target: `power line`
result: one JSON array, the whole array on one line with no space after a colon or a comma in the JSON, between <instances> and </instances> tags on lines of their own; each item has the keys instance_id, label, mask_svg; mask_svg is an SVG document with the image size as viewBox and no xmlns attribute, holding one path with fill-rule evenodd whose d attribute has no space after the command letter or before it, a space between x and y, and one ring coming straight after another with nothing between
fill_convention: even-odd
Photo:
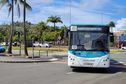
<instances>
[{"instance_id":1,"label":"power line","mask_svg":"<svg viewBox=\"0 0 126 84\"><path fill-rule=\"evenodd\" d=\"M69 0L69 4L70 10L70 18L69 16L70 22L70 26L71 24L71 16L72 12L71 14L72 10L72 6L71 8L72 2L72 0Z\"/></svg>"},{"instance_id":2,"label":"power line","mask_svg":"<svg viewBox=\"0 0 126 84\"><path fill-rule=\"evenodd\" d=\"M104 17L105 15L110 16L116 15L114 13L102 11L100 10L94 10L96 9L92 10L84 9L82 11L84 12L97 14L100 15L101 19L101 22L103 25L104 21ZM70 12L69 15L70 13L69 18L69 22L71 26L72 20L72 0L69 0L69 5L70 9L69 10ZM81 9L81 8L80 7L80 9Z\"/></svg>"}]
</instances>

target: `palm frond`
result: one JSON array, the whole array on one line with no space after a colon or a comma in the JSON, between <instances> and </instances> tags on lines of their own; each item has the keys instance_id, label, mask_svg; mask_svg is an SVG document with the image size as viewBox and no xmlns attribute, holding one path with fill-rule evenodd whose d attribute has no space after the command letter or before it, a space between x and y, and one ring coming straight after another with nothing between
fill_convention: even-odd
<instances>
[{"instance_id":1,"label":"palm frond","mask_svg":"<svg viewBox=\"0 0 126 84\"><path fill-rule=\"evenodd\" d=\"M17 0L14 0L15 4L17 4Z\"/></svg>"},{"instance_id":2,"label":"palm frond","mask_svg":"<svg viewBox=\"0 0 126 84\"><path fill-rule=\"evenodd\" d=\"M31 11L32 9L32 7L27 3L26 3L22 0L20 0L20 4L23 5L25 4L26 9Z\"/></svg>"},{"instance_id":3,"label":"palm frond","mask_svg":"<svg viewBox=\"0 0 126 84\"><path fill-rule=\"evenodd\" d=\"M18 9L18 17L20 17L20 5L19 4L17 5Z\"/></svg>"},{"instance_id":4,"label":"palm frond","mask_svg":"<svg viewBox=\"0 0 126 84\"><path fill-rule=\"evenodd\" d=\"M4 5L9 4L9 0L1 0L0 3L0 10Z\"/></svg>"},{"instance_id":5,"label":"palm frond","mask_svg":"<svg viewBox=\"0 0 126 84\"><path fill-rule=\"evenodd\" d=\"M7 6L9 7L8 10L8 18L12 10L12 5L10 4Z\"/></svg>"}]
</instances>

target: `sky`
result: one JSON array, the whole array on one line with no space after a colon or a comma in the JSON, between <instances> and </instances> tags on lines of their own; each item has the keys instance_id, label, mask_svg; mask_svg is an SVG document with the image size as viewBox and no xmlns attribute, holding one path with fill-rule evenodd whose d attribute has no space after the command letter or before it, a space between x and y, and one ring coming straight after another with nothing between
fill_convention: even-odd
<instances>
[{"instance_id":1,"label":"sky","mask_svg":"<svg viewBox=\"0 0 126 84\"><path fill-rule=\"evenodd\" d=\"M29 21L33 23L37 23L43 21L45 21L46 23L47 18L52 15L57 16L62 18L63 24L59 23L56 25L65 25L69 26L71 24L107 24L111 21L113 21L116 23L116 27L115 31L122 29L124 30L126 27L126 0L27 0L27 4L28 3L31 5L32 9L32 11L27 11L27 21ZM0 24L9 23L11 22L11 14L9 18L8 15L8 11L7 6L5 6L1 9L0 10ZM23 21L22 17L18 18L17 15L16 11L15 14L15 21ZM15 12L16 10L16 5L15 7Z\"/></svg>"}]
</instances>

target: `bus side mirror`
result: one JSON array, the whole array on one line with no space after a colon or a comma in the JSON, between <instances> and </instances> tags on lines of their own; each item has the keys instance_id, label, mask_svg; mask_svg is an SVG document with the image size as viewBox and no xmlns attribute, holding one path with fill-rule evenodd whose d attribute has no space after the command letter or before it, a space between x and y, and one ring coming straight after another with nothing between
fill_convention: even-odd
<instances>
[{"instance_id":1,"label":"bus side mirror","mask_svg":"<svg viewBox=\"0 0 126 84\"><path fill-rule=\"evenodd\" d=\"M67 32L64 32L64 38L68 38L69 36L69 31L65 31Z\"/></svg>"},{"instance_id":2,"label":"bus side mirror","mask_svg":"<svg viewBox=\"0 0 126 84\"><path fill-rule=\"evenodd\" d=\"M114 42L114 37L113 33L110 33L110 42Z\"/></svg>"}]
</instances>

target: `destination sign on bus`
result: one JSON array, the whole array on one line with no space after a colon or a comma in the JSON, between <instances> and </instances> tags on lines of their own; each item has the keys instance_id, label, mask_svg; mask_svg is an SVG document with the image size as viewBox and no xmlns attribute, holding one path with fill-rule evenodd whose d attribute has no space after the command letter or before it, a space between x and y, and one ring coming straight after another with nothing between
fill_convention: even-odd
<instances>
[{"instance_id":1,"label":"destination sign on bus","mask_svg":"<svg viewBox=\"0 0 126 84\"><path fill-rule=\"evenodd\" d=\"M102 31L102 28L95 28L83 27L78 27L77 30L80 31Z\"/></svg>"},{"instance_id":2,"label":"destination sign on bus","mask_svg":"<svg viewBox=\"0 0 126 84\"><path fill-rule=\"evenodd\" d=\"M71 26L71 29L69 30L74 31L95 31L104 32L108 32L109 30L109 28L107 27L83 27Z\"/></svg>"}]
</instances>

